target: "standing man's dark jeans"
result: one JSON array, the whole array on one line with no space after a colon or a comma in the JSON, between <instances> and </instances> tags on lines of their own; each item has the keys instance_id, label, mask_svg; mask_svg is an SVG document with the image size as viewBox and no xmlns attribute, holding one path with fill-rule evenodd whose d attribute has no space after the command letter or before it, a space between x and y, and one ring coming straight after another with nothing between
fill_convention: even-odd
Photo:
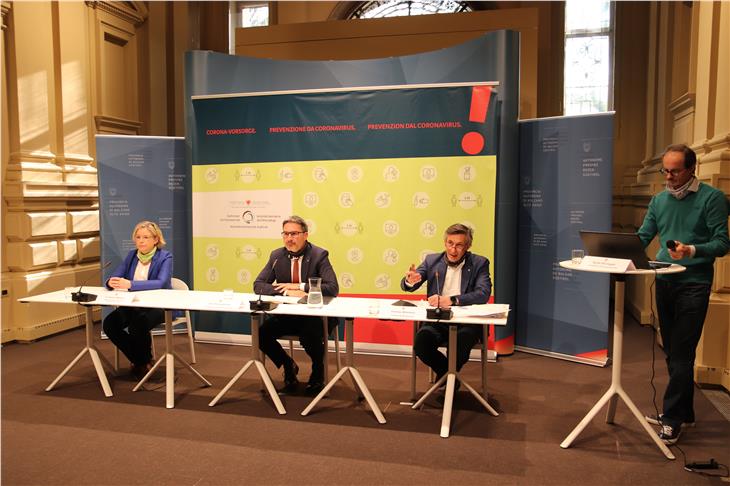
<instances>
[{"instance_id":1,"label":"standing man's dark jeans","mask_svg":"<svg viewBox=\"0 0 730 486\"><path fill-rule=\"evenodd\" d=\"M448 358L438 350L438 346L448 345L449 324L422 324L415 337L414 347L416 354L422 362L431 368L436 374L438 379L448 371ZM480 340L482 333L481 326L459 325L457 332L457 352L456 363L458 371L467 362L472 348Z\"/></svg>"},{"instance_id":2,"label":"standing man's dark jeans","mask_svg":"<svg viewBox=\"0 0 730 486\"><path fill-rule=\"evenodd\" d=\"M150 330L164 322L164 311L159 309L152 309L125 307L119 307L106 317L103 322L103 331L110 339L134 365L140 366L148 364L152 360L151 347L151 337Z\"/></svg>"},{"instance_id":3,"label":"standing man's dark jeans","mask_svg":"<svg viewBox=\"0 0 730 486\"><path fill-rule=\"evenodd\" d=\"M322 318L314 316L271 316L266 319L260 328L259 339L259 347L271 360L279 368L291 359L276 339L286 335L294 335L299 337L299 341L312 361L312 373L309 382L322 382L324 375L324 343ZM328 318L328 329L330 334L339 322L336 318Z\"/></svg>"},{"instance_id":4,"label":"standing man's dark jeans","mask_svg":"<svg viewBox=\"0 0 730 486\"><path fill-rule=\"evenodd\" d=\"M695 422L693 405L694 387L693 371L697 345L699 341L708 307L710 292L710 284L690 283L671 283L657 278L656 285L656 300L662 340L668 368L669 380L664 396L663 405L664 422L674 428L679 427L684 422Z\"/></svg>"}]
</instances>

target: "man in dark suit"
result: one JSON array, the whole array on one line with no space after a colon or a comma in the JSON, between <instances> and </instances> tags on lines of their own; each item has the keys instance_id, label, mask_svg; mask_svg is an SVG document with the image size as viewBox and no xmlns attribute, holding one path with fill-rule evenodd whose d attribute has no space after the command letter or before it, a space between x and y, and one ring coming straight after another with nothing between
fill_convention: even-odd
<instances>
[{"instance_id":1,"label":"man in dark suit","mask_svg":"<svg viewBox=\"0 0 730 486\"><path fill-rule=\"evenodd\" d=\"M267 263L255 280L254 285L254 293L267 295L306 296L309 291L308 278L320 277L323 296L336 297L339 290L337 279L333 268L328 258L328 251L308 242L308 225L300 216L291 216L284 221L282 234L284 246L273 251ZM321 318L310 316L269 316L261 326L259 346L278 368L284 367L285 392L296 388L298 382L297 375L299 368L292 358L284 351L277 339L285 335L298 335L301 344L312 361L312 370L306 389L308 394L316 394L323 388L325 340ZM334 318L328 318L328 331L332 331L339 321Z\"/></svg>"},{"instance_id":2,"label":"man in dark suit","mask_svg":"<svg viewBox=\"0 0 730 486\"><path fill-rule=\"evenodd\" d=\"M469 252L473 238L472 228L462 224L454 224L447 228L444 235L445 251L441 253L428 255L418 268L412 265L401 282L401 287L404 291L411 292L419 289L426 280L428 301L431 306L449 309L452 306L480 304L488 303L491 292L491 280L489 274L489 262L487 258ZM414 348L418 357L436 373L437 379L443 376L448 370L448 358L437 349L448 342L448 324L429 323L421 326L415 337ZM461 368L468 360L471 349L481 339L481 326L459 325L457 336L457 370Z\"/></svg>"}]
</instances>

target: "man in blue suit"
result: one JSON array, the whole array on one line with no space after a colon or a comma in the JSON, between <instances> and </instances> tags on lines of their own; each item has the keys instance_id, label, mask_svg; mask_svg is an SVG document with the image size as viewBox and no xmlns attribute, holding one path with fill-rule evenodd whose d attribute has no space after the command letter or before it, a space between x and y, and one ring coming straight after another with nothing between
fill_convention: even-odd
<instances>
[{"instance_id":1,"label":"man in blue suit","mask_svg":"<svg viewBox=\"0 0 730 486\"><path fill-rule=\"evenodd\" d=\"M448 309L453 306L483 304L488 302L491 292L491 280L489 274L489 259L469 252L473 239L472 228L462 224L454 224L447 228L444 235L445 251L441 253L428 255L418 268L412 265L401 282L401 287L404 291L412 292L420 288L424 281L427 282L427 291L428 301L431 306ZM421 326L415 337L414 348L419 359L436 373L437 379L443 376L448 370L448 358L437 349L448 342L448 324L429 323ZM480 326L466 325L459 325L457 336L457 369L459 370L468 360L471 349L480 339L482 331Z\"/></svg>"}]
</instances>

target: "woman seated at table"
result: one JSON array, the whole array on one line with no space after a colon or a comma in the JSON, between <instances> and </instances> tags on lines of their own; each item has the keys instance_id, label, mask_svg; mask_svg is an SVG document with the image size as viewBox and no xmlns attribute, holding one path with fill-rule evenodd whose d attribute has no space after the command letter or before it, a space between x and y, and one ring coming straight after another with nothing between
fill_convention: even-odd
<instances>
[{"instance_id":1,"label":"woman seated at table","mask_svg":"<svg viewBox=\"0 0 730 486\"><path fill-rule=\"evenodd\" d=\"M135 226L132 236L136 249L130 251L124 260L114 271L105 283L109 289L134 291L158 289L170 289L173 263L172 254L162 249L166 243L161 230L155 222L143 221ZM150 330L164 321L164 310L129 307L119 307L106 317L103 322L103 330L108 337L124 354L132 364L131 374L140 380L152 366L151 337Z\"/></svg>"}]
</instances>

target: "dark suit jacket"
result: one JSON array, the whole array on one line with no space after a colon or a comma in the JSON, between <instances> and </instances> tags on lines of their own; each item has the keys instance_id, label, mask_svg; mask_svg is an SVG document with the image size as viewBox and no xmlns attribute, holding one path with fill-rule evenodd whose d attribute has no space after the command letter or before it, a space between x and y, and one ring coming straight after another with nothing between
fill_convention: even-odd
<instances>
[{"instance_id":1,"label":"dark suit jacket","mask_svg":"<svg viewBox=\"0 0 730 486\"><path fill-rule=\"evenodd\" d=\"M308 278L313 277L321 277L322 295L334 297L338 295L339 288L336 275L328 257L328 251L308 242L300 262L301 281L305 283L305 292L309 291ZM267 263L254 281L254 293L268 295L279 295L271 283L291 283L291 262L285 247L281 247L272 252Z\"/></svg>"},{"instance_id":2,"label":"dark suit jacket","mask_svg":"<svg viewBox=\"0 0 730 486\"><path fill-rule=\"evenodd\" d=\"M108 281L110 277L122 277L131 281L130 291L137 291L159 289L171 289L171 281L173 269L173 263L172 254L165 250L158 249L152 259L148 273L148 279L144 281L133 281L136 268L139 261L136 255L138 250L134 249L129 252L123 261L112 273L105 281L105 285L109 288Z\"/></svg>"},{"instance_id":3,"label":"dark suit jacket","mask_svg":"<svg viewBox=\"0 0 730 486\"><path fill-rule=\"evenodd\" d=\"M462 268L461 293L458 297L460 305L486 304L491 294L491 280L489 274L489 259L467 251L464 264ZM445 251L441 253L428 255L423 262L416 270L421 276L422 280L412 287L406 285L405 276L401 281L401 287L403 291L412 292L420 288L424 282L427 282L427 295L429 296L440 293L443 288L447 268ZM435 272L439 272L438 289L436 282Z\"/></svg>"}]
</instances>

